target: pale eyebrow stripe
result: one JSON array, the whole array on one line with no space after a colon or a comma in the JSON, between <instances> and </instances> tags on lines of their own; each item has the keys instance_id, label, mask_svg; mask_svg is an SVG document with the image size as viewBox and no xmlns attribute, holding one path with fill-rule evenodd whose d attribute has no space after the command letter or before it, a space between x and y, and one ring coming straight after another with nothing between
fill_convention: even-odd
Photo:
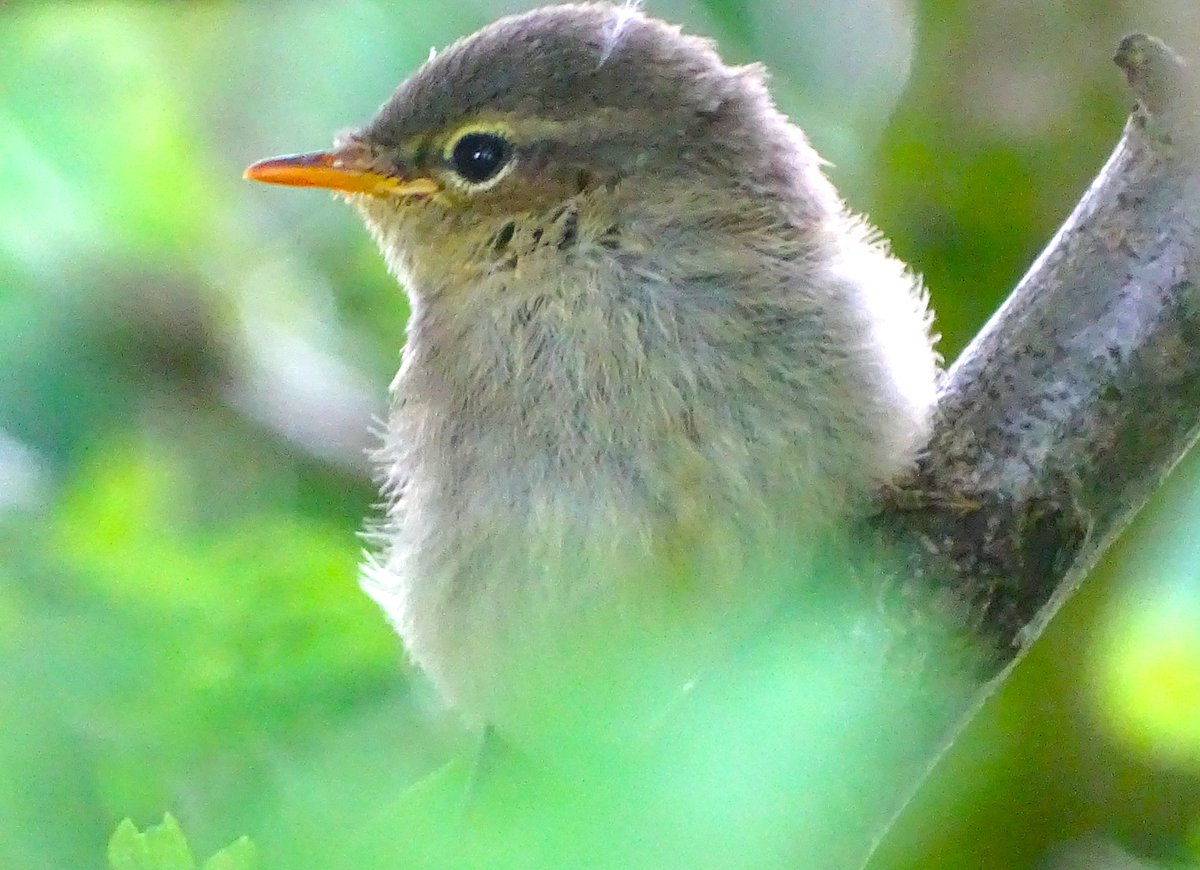
<instances>
[{"instance_id":1,"label":"pale eyebrow stripe","mask_svg":"<svg viewBox=\"0 0 1200 870\"><path fill-rule=\"evenodd\" d=\"M600 138L599 134L634 132L655 121L656 115L643 109L628 109L603 107L588 114L566 120L506 113L482 115L467 124L460 125L450 136L453 138L470 129L510 131L515 143L529 142L550 139L572 144Z\"/></svg>"}]
</instances>

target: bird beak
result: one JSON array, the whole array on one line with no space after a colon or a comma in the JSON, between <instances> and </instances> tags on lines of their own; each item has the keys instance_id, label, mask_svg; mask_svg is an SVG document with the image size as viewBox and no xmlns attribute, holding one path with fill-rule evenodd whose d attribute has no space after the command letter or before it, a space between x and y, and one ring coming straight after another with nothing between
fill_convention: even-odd
<instances>
[{"instance_id":1,"label":"bird beak","mask_svg":"<svg viewBox=\"0 0 1200 870\"><path fill-rule=\"evenodd\" d=\"M380 197L393 196L426 195L434 193L439 189L437 183L430 178L417 176L408 178L382 172L372 165L365 154L336 150L329 152L319 152L266 159L253 164L244 171L244 178L265 183L289 186L323 188L344 193L357 193Z\"/></svg>"}]
</instances>

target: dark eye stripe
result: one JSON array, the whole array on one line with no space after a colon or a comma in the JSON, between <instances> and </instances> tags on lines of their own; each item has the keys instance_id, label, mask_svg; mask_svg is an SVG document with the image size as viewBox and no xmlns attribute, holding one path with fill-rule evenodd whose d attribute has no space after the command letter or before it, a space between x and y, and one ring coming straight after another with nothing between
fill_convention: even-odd
<instances>
[{"instance_id":1,"label":"dark eye stripe","mask_svg":"<svg viewBox=\"0 0 1200 870\"><path fill-rule=\"evenodd\" d=\"M451 166L463 179L473 184L478 184L486 181L495 176L511 159L512 149L511 144L499 134L478 132L464 134L454 145L450 158Z\"/></svg>"}]
</instances>

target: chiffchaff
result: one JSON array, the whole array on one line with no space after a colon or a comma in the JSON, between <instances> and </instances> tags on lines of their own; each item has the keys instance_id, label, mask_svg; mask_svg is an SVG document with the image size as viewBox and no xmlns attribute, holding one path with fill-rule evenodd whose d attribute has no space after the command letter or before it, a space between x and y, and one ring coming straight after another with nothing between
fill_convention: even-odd
<instances>
[{"instance_id":1,"label":"chiffchaff","mask_svg":"<svg viewBox=\"0 0 1200 870\"><path fill-rule=\"evenodd\" d=\"M863 219L847 211L803 134L773 106L760 68L725 66L711 44L627 7L567 4L504 19L438 53L403 84L364 129L344 136L327 152L262 161L246 171L256 181L337 190L356 206L410 299L411 319L381 456L388 508L364 585L396 625L412 656L450 702L470 718L519 737L556 725L612 732L667 707L674 694L755 630L784 602L813 594L810 561L830 532L865 510L876 487L912 464L926 432L938 372L924 292Z\"/></svg>"}]
</instances>

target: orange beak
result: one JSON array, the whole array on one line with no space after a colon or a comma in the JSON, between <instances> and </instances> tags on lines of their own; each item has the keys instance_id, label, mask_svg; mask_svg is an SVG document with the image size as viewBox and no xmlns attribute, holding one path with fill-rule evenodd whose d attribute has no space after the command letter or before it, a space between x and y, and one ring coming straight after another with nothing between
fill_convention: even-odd
<instances>
[{"instance_id":1,"label":"orange beak","mask_svg":"<svg viewBox=\"0 0 1200 870\"><path fill-rule=\"evenodd\" d=\"M259 161L245 169L244 178L265 183L289 186L323 188L344 193L357 193L380 197L395 195L428 195L438 191L438 184L428 177L405 178L383 173L352 153L332 151L286 156Z\"/></svg>"}]
</instances>

